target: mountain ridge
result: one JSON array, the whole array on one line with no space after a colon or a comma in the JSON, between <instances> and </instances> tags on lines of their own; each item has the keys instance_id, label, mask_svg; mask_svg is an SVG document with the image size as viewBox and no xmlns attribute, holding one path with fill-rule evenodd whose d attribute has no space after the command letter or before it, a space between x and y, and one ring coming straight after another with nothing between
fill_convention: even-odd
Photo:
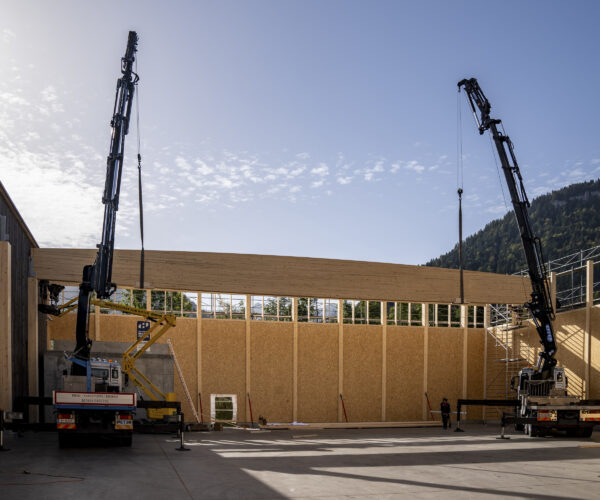
<instances>
[{"instance_id":1,"label":"mountain ridge","mask_svg":"<svg viewBox=\"0 0 600 500\"><path fill-rule=\"evenodd\" d=\"M600 179L570 185L535 198L531 203L529 211L533 232L541 241L545 261L552 260L600 244ZM463 269L509 274L515 273L527 267L517 225L514 219L514 212L511 210L501 218L489 222L484 228L469 236L463 241ZM453 249L439 257L430 260L424 265L434 267L458 268L458 243Z\"/></svg>"}]
</instances>

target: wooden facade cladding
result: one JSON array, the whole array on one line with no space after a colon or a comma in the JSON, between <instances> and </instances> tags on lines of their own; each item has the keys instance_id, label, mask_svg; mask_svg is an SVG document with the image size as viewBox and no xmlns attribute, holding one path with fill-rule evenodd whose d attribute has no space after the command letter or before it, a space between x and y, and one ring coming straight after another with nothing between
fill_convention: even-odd
<instances>
[{"instance_id":1,"label":"wooden facade cladding","mask_svg":"<svg viewBox=\"0 0 600 500\"><path fill-rule=\"evenodd\" d=\"M455 303L459 294L459 274L457 270L430 267L356 261L263 255L164 251L145 251L145 283L141 287L139 281L139 250L115 250L113 280L120 287L126 287L247 294L302 297L344 298L427 303ZM482 305L492 303L522 304L527 300L531 290L529 280L521 277L471 271L464 271L465 299L468 303ZM36 248L32 251L36 278L62 282L80 283L83 265L94 263L95 250Z\"/></svg>"},{"instance_id":2,"label":"wooden facade cladding","mask_svg":"<svg viewBox=\"0 0 600 500\"><path fill-rule=\"evenodd\" d=\"M12 390L12 398L29 395L29 388L31 384L28 378L28 279L30 268L30 251L38 245L2 184L0 182L0 215L5 222L5 234L0 234L0 239L8 249L10 260L10 270L8 277L10 284L6 289L10 292L9 303L10 313L7 319L6 311L0 311L2 326L0 330L0 336L7 337L0 341L4 345L10 345L11 378ZM31 359L37 363L37 356ZM11 401L4 404L13 405ZM14 410L22 410L21 407Z\"/></svg>"}]
</instances>

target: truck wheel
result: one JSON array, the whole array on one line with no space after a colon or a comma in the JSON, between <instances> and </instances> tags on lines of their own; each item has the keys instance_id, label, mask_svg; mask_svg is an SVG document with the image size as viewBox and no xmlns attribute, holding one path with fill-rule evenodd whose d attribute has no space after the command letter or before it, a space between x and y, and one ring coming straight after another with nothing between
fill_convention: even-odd
<instances>
[{"instance_id":1,"label":"truck wheel","mask_svg":"<svg viewBox=\"0 0 600 500\"><path fill-rule=\"evenodd\" d=\"M522 432L524 431L524 424L518 423L516 423L515 426L515 431Z\"/></svg>"},{"instance_id":2,"label":"truck wheel","mask_svg":"<svg viewBox=\"0 0 600 500\"><path fill-rule=\"evenodd\" d=\"M583 427L578 429L577 436L580 437L587 438L591 437L593 431L593 427Z\"/></svg>"}]
</instances>

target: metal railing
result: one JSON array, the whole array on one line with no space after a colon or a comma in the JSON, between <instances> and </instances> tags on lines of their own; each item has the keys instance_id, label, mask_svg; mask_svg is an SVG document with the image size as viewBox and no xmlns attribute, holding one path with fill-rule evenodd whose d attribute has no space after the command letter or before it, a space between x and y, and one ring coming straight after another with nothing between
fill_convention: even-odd
<instances>
[{"instance_id":1,"label":"metal railing","mask_svg":"<svg viewBox=\"0 0 600 500\"><path fill-rule=\"evenodd\" d=\"M550 272L556 273L557 282L556 287L557 311L585 307L587 286L586 279L586 267L587 261L592 261L595 266L600 264L600 245L598 245L560 258L549 261L544 265L549 276ZM600 303L600 281L596 281L594 275L593 280L593 291L594 303ZM528 276L527 270L522 270L514 274L522 276ZM593 272L595 275L600 273Z\"/></svg>"}]
</instances>

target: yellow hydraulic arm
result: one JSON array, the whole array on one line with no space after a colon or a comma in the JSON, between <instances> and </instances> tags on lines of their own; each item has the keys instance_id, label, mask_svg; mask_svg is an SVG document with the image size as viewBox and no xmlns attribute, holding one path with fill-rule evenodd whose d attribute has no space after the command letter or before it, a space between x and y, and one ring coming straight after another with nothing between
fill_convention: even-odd
<instances>
[{"instance_id":1,"label":"yellow hydraulic arm","mask_svg":"<svg viewBox=\"0 0 600 500\"><path fill-rule=\"evenodd\" d=\"M99 307L123 312L143 317L152 322L153 324L146 334L129 347L124 353L122 359L122 372L128 375L135 385L139 388L154 401L163 400L167 400L167 396L154 385L135 365L136 360L165 334L167 330L176 325L176 317L173 315L150 311L121 304L91 298L90 303ZM77 307L78 298L74 298L57 308L60 312L57 316L62 316L78 308ZM151 337L143 346L137 349L148 335Z\"/></svg>"}]
</instances>

